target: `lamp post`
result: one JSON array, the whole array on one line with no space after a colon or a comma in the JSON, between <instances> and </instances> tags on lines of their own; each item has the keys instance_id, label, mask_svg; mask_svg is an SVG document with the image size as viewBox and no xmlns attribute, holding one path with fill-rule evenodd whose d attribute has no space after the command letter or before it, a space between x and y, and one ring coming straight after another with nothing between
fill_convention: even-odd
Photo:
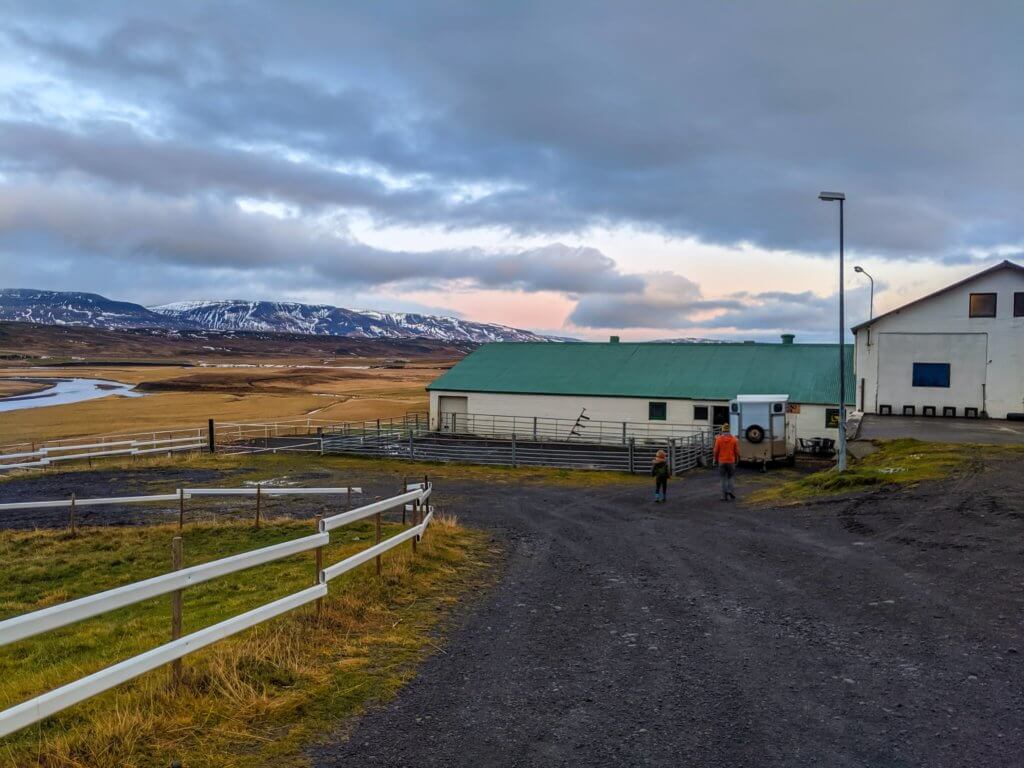
<instances>
[{"instance_id":1,"label":"lamp post","mask_svg":"<svg viewBox=\"0 0 1024 768\"><path fill-rule=\"evenodd\" d=\"M864 275L869 279L870 283L869 317L869 320L873 319L873 300L874 282L873 277L860 266L855 266L853 271Z\"/></svg>"},{"instance_id":2,"label":"lamp post","mask_svg":"<svg viewBox=\"0 0 1024 768\"><path fill-rule=\"evenodd\" d=\"M838 472L844 472L847 466L846 443L845 378L845 317L844 294L844 208L845 194L840 192L823 192L819 194L820 201L839 202L839 383L839 394L838 455L837 468Z\"/></svg>"}]
</instances>

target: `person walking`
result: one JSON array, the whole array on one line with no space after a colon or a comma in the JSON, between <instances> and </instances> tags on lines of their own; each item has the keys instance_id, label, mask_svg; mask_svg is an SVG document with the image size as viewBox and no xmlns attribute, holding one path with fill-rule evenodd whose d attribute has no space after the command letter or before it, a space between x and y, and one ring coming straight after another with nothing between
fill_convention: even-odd
<instances>
[{"instance_id":1,"label":"person walking","mask_svg":"<svg viewBox=\"0 0 1024 768\"><path fill-rule=\"evenodd\" d=\"M735 468L739 458L739 444L737 438L730 433L730 427L727 423L722 425L720 435L716 438L713 449L714 460L718 464L721 484L722 496L722 501L735 500L734 485Z\"/></svg>"},{"instance_id":2,"label":"person walking","mask_svg":"<svg viewBox=\"0 0 1024 768\"><path fill-rule=\"evenodd\" d=\"M657 503L662 503L666 501L667 484L670 473L669 467L667 461L667 456L664 450L659 450L656 455L652 465L651 475L656 478L656 489L654 501Z\"/></svg>"}]
</instances>

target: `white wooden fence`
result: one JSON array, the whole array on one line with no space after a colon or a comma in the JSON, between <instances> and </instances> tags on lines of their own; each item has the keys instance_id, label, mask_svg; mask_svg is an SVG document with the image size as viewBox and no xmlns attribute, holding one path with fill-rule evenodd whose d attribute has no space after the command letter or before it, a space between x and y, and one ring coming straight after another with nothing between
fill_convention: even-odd
<instances>
[{"instance_id":1,"label":"white wooden fence","mask_svg":"<svg viewBox=\"0 0 1024 768\"><path fill-rule=\"evenodd\" d=\"M0 712L0 737L14 732L145 673L225 638L326 596L329 581L407 541L416 542L422 537L434 515L427 505L425 516L418 523L415 511L410 528L365 550L320 570L317 584L244 613L182 637ZM120 608L259 565L323 547L329 543L330 531L391 509L413 505L414 511L426 504L432 492L432 485L426 483L399 495L322 519L315 534L176 571L8 619L0 622L0 646L5 645ZM335 490L331 489L274 489L262 489L277 494ZM127 497L120 499L92 499L93 502L120 503L153 497ZM189 489L193 496L199 491L257 491L253 489ZM164 494L161 500L180 498ZM6 507L24 506L16 503Z\"/></svg>"},{"instance_id":2,"label":"white wooden fence","mask_svg":"<svg viewBox=\"0 0 1024 768\"><path fill-rule=\"evenodd\" d=\"M2 447L0 451L0 470L24 468L44 468L58 462L97 458L141 456L161 453L165 454L206 449L208 445L207 429L195 427L129 434L47 441L37 443L25 443Z\"/></svg>"}]
</instances>

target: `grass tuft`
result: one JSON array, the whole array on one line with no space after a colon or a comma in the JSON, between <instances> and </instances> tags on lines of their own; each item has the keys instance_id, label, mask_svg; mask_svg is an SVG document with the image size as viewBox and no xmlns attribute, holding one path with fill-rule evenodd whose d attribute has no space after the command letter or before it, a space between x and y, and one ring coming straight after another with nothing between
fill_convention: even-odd
<instances>
[{"instance_id":1,"label":"grass tuft","mask_svg":"<svg viewBox=\"0 0 1024 768\"><path fill-rule=\"evenodd\" d=\"M995 457L1017 449L1003 446L987 446L924 442L912 439L898 439L885 441L875 441L877 450L862 459L852 459L846 472L840 473L831 468L764 488L752 494L751 501L766 503L796 503L820 496L825 496L889 485L908 484L945 478L985 457Z\"/></svg>"}]
</instances>

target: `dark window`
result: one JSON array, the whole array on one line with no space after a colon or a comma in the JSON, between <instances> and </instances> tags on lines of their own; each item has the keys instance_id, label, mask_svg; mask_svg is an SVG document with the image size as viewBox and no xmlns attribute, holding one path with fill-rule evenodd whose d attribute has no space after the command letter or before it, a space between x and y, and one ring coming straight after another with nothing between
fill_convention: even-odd
<instances>
[{"instance_id":1,"label":"dark window","mask_svg":"<svg viewBox=\"0 0 1024 768\"><path fill-rule=\"evenodd\" d=\"M707 421L709 417L709 408L705 405L696 405L693 410L693 417L694 421Z\"/></svg>"},{"instance_id":2,"label":"dark window","mask_svg":"<svg viewBox=\"0 0 1024 768\"><path fill-rule=\"evenodd\" d=\"M667 417L667 403L663 402L649 402L649 420L659 420L664 421Z\"/></svg>"},{"instance_id":3,"label":"dark window","mask_svg":"<svg viewBox=\"0 0 1024 768\"><path fill-rule=\"evenodd\" d=\"M839 408L828 408L826 411L826 419L825 428L839 428Z\"/></svg>"},{"instance_id":4,"label":"dark window","mask_svg":"<svg viewBox=\"0 0 1024 768\"><path fill-rule=\"evenodd\" d=\"M1024 317L1024 292L1014 292L1014 306L1013 317Z\"/></svg>"},{"instance_id":5,"label":"dark window","mask_svg":"<svg viewBox=\"0 0 1024 768\"><path fill-rule=\"evenodd\" d=\"M937 387L948 388L950 385L950 364L946 363L921 363L915 362L913 365L913 387Z\"/></svg>"},{"instance_id":6,"label":"dark window","mask_svg":"<svg viewBox=\"0 0 1024 768\"><path fill-rule=\"evenodd\" d=\"M970 293L969 313L970 317L996 317L997 297L996 293Z\"/></svg>"}]
</instances>

